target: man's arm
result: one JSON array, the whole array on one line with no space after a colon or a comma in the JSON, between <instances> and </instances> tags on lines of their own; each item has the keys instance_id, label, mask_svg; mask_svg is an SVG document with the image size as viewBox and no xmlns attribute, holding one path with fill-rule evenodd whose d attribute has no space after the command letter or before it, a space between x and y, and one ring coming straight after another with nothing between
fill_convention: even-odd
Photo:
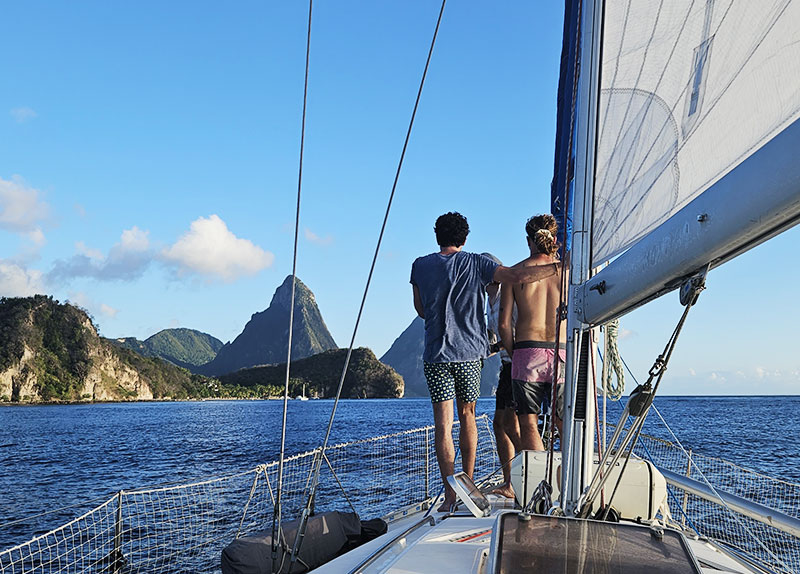
<instances>
[{"instance_id":1,"label":"man's arm","mask_svg":"<svg viewBox=\"0 0 800 574\"><path fill-rule=\"evenodd\" d=\"M544 279L557 273L559 268L557 262L552 264L512 267L498 266L494 273L493 280L504 284L519 283L529 283L538 281Z\"/></svg>"},{"instance_id":2,"label":"man's arm","mask_svg":"<svg viewBox=\"0 0 800 574\"><path fill-rule=\"evenodd\" d=\"M506 350L509 356L513 356L513 347L514 341L512 325L514 301L513 294L513 290L510 284L501 289L501 295L498 327L502 345Z\"/></svg>"},{"instance_id":3,"label":"man's arm","mask_svg":"<svg viewBox=\"0 0 800 574\"><path fill-rule=\"evenodd\" d=\"M412 285L413 289L413 293L414 307L419 317L424 318L424 308L422 304L421 298L418 287L416 285Z\"/></svg>"}]
</instances>

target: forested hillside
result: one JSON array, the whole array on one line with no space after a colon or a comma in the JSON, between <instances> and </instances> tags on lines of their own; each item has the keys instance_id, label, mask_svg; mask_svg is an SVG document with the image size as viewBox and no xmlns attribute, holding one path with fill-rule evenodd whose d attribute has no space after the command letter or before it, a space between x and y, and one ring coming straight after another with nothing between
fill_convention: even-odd
<instances>
[{"instance_id":1,"label":"forested hillside","mask_svg":"<svg viewBox=\"0 0 800 574\"><path fill-rule=\"evenodd\" d=\"M196 368L209 362L215 358L223 343L211 335L196 330L185 328L174 328L163 330L142 341L132 337L116 339L112 341L120 346L130 349L145 356L162 358L176 365L194 372Z\"/></svg>"},{"instance_id":2,"label":"forested hillside","mask_svg":"<svg viewBox=\"0 0 800 574\"><path fill-rule=\"evenodd\" d=\"M32 297L0 299L0 402L48 402L110 400L133 400L165 398L179 399L218 396L224 392L217 381L193 374L157 358L142 356L133 351L121 348L99 336L91 319L84 310L44 295L37 295Z\"/></svg>"},{"instance_id":3,"label":"forested hillside","mask_svg":"<svg viewBox=\"0 0 800 574\"><path fill-rule=\"evenodd\" d=\"M404 386L402 377L390 367L378 361L373 352L367 348L358 348L353 350L342 393L342 398L395 398L403 396ZM292 362L290 372L290 396L299 396L305 383L305 395L322 398L329 398L335 396L347 352L346 348L323 352L307 358ZM243 396L282 396L284 392L286 367L285 363L244 369L219 377L232 394Z\"/></svg>"}]
</instances>

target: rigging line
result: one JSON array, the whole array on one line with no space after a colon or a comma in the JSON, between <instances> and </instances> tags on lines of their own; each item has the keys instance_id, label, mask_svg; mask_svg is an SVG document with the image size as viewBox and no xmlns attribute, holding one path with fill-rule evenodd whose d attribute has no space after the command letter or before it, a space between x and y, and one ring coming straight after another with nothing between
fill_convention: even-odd
<instances>
[{"instance_id":1,"label":"rigging line","mask_svg":"<svg viewBox=\"0 0 800 574\"><path fill-rule=\"evenodd\" d=\"M601 442L600 431L600 423L599 418L597 415L599 411L597 385L597 371L595 361L595 355L590 348L589 356L590 354L591 374L594 394L595 422L595 436L597 447L598 457L602 458L604 451L604 446ZM600 502L602 507L604 503L604 498L605 494L602 489L600 495L601 499ZM598 468L598 472L602 472L602 468Z\"/></svg>"},{"instance_id":2,"label":"rigging line","mask_svg":"<svg viewBox=\"0 0 800 574\"><path fill-rule=\"evenodd\" d=\"M694 302L690 302L686 306L678 322L663 351L657 358L650 372L650 376L644 385L644 389L650 389L653 378L657 376L656 383L652 388L646 405L642 413L634 416L634 422L623 439L619 448L612 458L612 465L616 463L622 455L622 449L627 448L627 455L622 469L617 479L614 489L611 493L603 521L607 515L622 478L625 468L638 440L641 430L658 389L662 380L679 335L684 325L690 310L694 306ZM590 511L592 503L604 485L608 477L594 476L592 480L581 512ZM605 456L600 462L598 473L606 463ZM612 444L606 453L607 457L615 445L612 439Z\"/></svg>"},{"instance_id":3,"label":"rigging line","mask_svg":"<svg viewBox=\"0 0 800 574\"><path fill-rule=\"evenodd\" d=\"M739 518L739 514L730 508L723 498L712 483L708 479L697 464L695 463L694 468L699 474L703 481L711 490L715 496L719 499L720 503L731 515L736 521L762 548L768 555L778 563L788 568L787 564L780 558L774 554L758 536ZM683 446L666 423L659 411L655 409L657 414L685 456L689 459L689 455Z\"/></svg>"},{"instance_id":4,"label":"rigging line","mask_svg":"<svg viewBox=\"0 0 800 574\"><path fill-rule=\"evenodd\" d=\"M358 513L353 503L348 495L346 490L343 485L333 467L327 455L328 454L323 454L324 459L327 465L338 485L342 493L345 497L354 514L358 515Z\"/></svg>"},{"instance_id":5,"label":"rigging line","mask_svg":"<svg viewBox=\"0 0 800 574\"><path fill-rule=\"evenodd\" d=\"M369 272L361 302L339 382L329 422L321 449L323 455L327 446L335 417L336 412L353 349L356 336L360 322L382 242L400 175L426 78L432 57L446 3L446 0L442 0L441 5L413 109L394 179ZM303 510L292 553L291 561L294 563L304 536L311 505L315 494L322 462L321 457L316 462L311 486L307 502Z\"/></svg>"},{"instance_id":6,"label":"rigging line","mask_svg":"<svg viewBox=\"0 0 800 574\"><path fill-rule=\"evenodd\" d=\"M276 489L277 493L275 502L273 506L273 518L271 544L273 571L277 561L278 544L281 531L281 505L285 451L288 403L288 393L290 377L291 354L293 331L294 307L296 292L296 275L301 197L305 131L306 123L308 84L309 77L312 14L313 0L309 0L305 63L304 87L299 158L295 224L292 267L292 281L290 298L286 369L281 431L280 456Z\"/></svg>"},{"instance_id":7,"label":"rigging line","mask_svg":"<svg viewBox=\"0 0 800 574\"><path fill-rule=\"evenodd\" d=\"M720 502L746 532L774 559L779 563L786 566L785 562L771 552L759 538L739 518L736 512L730 509L714 486L697 465L695 463L694 467L699 474L703 482L709 487ZM687 459L691 458L680 440L654 403L651 407L657 415L677 446L678 446ZM691 527L699 534L700 532L695 526L686 512L681 508L681 512L687 519ZM621 356L620 358L634 381L638 385L635 375ZM646 445L641 444L650 461L656 464L654 459Z\"/></svg>"},{"instance_id":8,"label":"rigging line","mask_svg":"<svg viewBox=\"0 0 800 574\"><path fill-rule=\"evenodd\" d=\"M672 499L680 513L693 531L699 536L700 532L695 526L694 522L684 509L682 505L679 503L673 487L668 484L667 489L668 496ZM649 460L656 466L652 456L646 445L643 442L641 445ZM662 516L666 525L667 522L666 517L664 517L662 511ZM667 506L669 509L669 502Z\"/></svg>"},{"instance_id":9,"label":"rigging line","mask_svg":"<svg viewBox=\"0 0 800 574\"><path fill-rule=\"evenodd\" d=\"M731 514L733 518L758 544L771 557L777 562L786 567L786 563L773 553L745 523L741 521L737 513L730 508L714 486L695 463L694 468L699 474L702 480L719 500L720 504ZM674 441L688 459L692 459L680 441L655 405L651 405L664 426L667 429ZM682 513L696 533L701 534L700 530L694 525L691 519L685 511L678 505ZM654 459L646 445L642 444L644 450L651 462L655 463ZM674 499L674 495L668 487L670 494ZM635 445L631 445L632 450Z\"/></svg>"},{"instance_id":10,"label":"rigging line","mask_svg":"<svg viewBox=\"0 0 800 574\"><path fill-rule=\"evenodd\" d=\"M63 511L84 506L88 504L102 500L107 504L116 499L120 491L118 491L108 496L102 496L89 499L74 504L52 509L39 513L22 517L22 518L13 520L0 524L0 529L12 526L21 523L25 523L44 516Z\"/></svg>"}]
</instances>

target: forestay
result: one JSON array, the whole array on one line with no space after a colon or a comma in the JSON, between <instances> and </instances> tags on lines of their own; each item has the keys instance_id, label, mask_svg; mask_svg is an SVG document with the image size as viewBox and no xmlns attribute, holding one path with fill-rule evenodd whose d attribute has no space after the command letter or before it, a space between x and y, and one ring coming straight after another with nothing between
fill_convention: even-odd
<instances>
[{"instance_id":1,"label":"forestay","mask_svg":"<svg viewBox=\"0 0 800 574\"><path fill-rule=\"evenodd\" d=\"M736 1L732 0L606 0L603 35L601 89L599 102L592 262L595 266L615 257L694 199L800 117L800 2L785 0Z\"/></svg>"}]
</instances>

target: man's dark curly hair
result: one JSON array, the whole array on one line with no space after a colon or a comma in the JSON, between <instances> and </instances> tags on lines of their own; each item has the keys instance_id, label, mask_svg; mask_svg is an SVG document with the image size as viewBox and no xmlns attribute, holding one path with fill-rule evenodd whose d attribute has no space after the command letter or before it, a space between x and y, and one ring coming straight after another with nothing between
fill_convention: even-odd
<instances>
[{"instance_id":1,"label":"man's dark curly hair","mask_svg":"<svg viewBox=\"0 0 800 574\"><path fill-rule=\"evenodd\" d=\"M458 212L449 212L437 218L434 229L438 245L442 247L452 246L457 247L464 245L469 231L469 226L466 218Z\"/></svg>"}]
</instances>

